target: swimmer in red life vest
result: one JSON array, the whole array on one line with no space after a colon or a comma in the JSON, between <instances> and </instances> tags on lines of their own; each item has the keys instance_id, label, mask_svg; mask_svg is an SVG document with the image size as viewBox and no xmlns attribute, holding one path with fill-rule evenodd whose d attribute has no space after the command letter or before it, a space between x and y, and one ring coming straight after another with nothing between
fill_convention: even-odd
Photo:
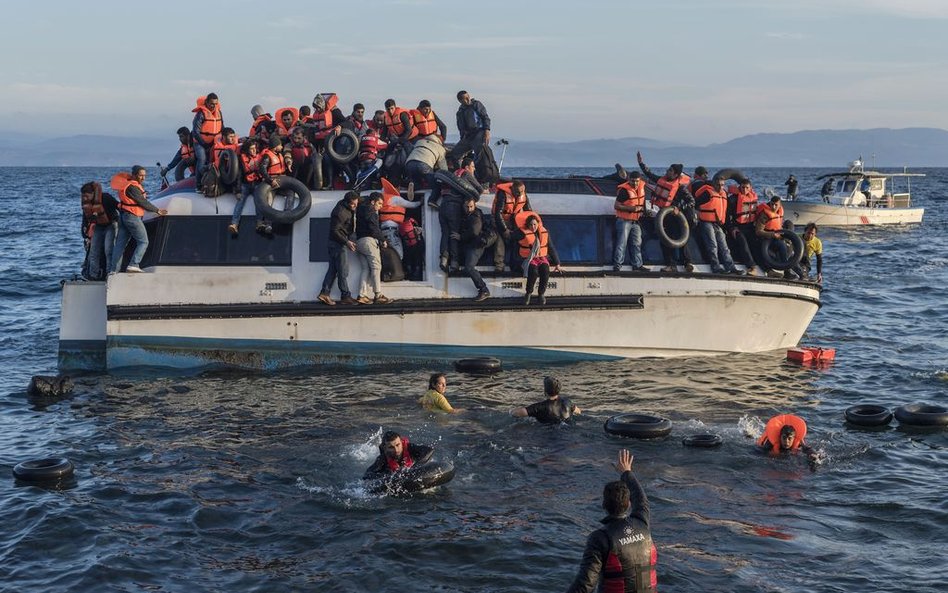
<instances>
[{"instance_id":1,"label":"swimmer in red life vest","mask_svg":"<svg viewBox=\"0 0 948 593\"><path fill-rule=\"evenodd\" d=\"M798 416L787 414L775 416L769 420L762 435L758 441L757 446L761 451L776 454L791 452L799 449L805 453L811 461L816 461L819 457L818 453L806 444L804 440L807 432L807 426L804 420Z\"/></svg>"},{"instance_id":2,"label":"swimmer in red life vest","mask_svg":"<svg viewBox=\"0 0 948 593\"><path fill-rule=\"evenodd\" d=\"M400 470L407 469L414 465L428 462L434 453L433 448L427 445L411 444L407 438L403 437L394 431L386 431L379 446L380 454L372 465L368 468L363 476L364 480L376 479L390 475Z\"/></svg>"}]
</instances>

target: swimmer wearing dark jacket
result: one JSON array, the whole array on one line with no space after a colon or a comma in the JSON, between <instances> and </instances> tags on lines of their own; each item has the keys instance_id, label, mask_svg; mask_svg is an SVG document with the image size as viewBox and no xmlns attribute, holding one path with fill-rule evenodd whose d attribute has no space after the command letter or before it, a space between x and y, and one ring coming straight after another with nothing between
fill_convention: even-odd
<instances>
[{"instance_id":1,"label":"swimmer wearing dark jacket","mask_svg":"<svg viewBox=\"0 0 948 593\"><path fill-rule=\"evenodd\" d=\"M602 505L608 516L601 520L603 527L593 532L588 538L578 574L567 593L591 593L599 580L601 591L619 591L631 593L655 593L657 586L657 576L656 572L657 552L651 538L649 525L650 515L648 499L643 489L632 472L633 457L628 450L620 450L615 468L621 473L620 481L608 482L604 488Z\"/></svg>"},{"instance_id":2,"label":"swimmer wearing dark jacket","mask_svg":"<svg viewBox=\"0 0 948 593\"><path fill-rule=\"evenodd\" d=\"M433 453L433 448L429 446L409 443L408 439L401 436L395 431L388 431L383 435L382 442L379 446L380 454L372 465L368 468L363 476L363 480L375 479L388 476L400 470L409 468L416 464L424 463L430 460Z\"/></svg>"},{"instance_id":3,"label":"swimmer wearing dark jacket","mask_svg":"<svg viewBox=\"0 0 948 593\"><path fill-rule=\"evenodd\" d=\"M545 424L558 424L567 420L572 416L581 414L582 410L573 404L569 399L559 397L560 389L560 382L556 377L548 376L544 378L544 390L548 399L530 405L526 407L514 408L509 412L516 417L533 417L539 422Z\"/></svg>"}]
</instances>

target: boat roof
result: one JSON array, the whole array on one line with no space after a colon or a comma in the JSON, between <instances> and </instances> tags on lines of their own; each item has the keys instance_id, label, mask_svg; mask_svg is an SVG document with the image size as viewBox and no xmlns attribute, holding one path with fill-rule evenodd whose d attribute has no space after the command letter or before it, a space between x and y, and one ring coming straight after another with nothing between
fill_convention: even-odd
<instances>
[{"instance_id":1,"label":"boat roof","mask_svg":"<svg viewBox=\"0 0 948 593\"><path fill-rule=\"evenodd\" d=\"M833 177L884 178L903 177L925 177L927 174L919 173L895 172L863 171L846 171L842 172L830 173L818 176L817 179L823 179Z\"/></svg>"}]
</instances>

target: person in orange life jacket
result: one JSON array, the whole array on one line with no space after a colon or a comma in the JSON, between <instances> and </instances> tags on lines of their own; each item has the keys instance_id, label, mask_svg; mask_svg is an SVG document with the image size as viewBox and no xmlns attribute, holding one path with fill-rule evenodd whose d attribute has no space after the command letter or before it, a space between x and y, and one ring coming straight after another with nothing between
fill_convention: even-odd
<instances>
[{"instance_id":1,"label":"person in orange life jacket","mask_svg":"<svg viewBox=\"0 0 948 593\"><path fill-rule=\"evenodd\" d=\"M280 137L284 144L288 144L291 137L292 131L299 123L299 113L297 109L292 107L284 107L277 110L275 114L277 127L275 131Z\"/></svg>"},{"instance_id":2,"label":"person in orange life jacket","mask_svg":"<svg viewBox=\"0 0 948 593\"><path fill-rule=\"evenodd\" d=\"M109 266L112 273L120 271L125 249L130 238L134 240L136 245L126 270L128 272L141 272L140 263L150 242L142 218L146 210L165 217L167 210L159 208L149 201L142 185L146 177L146 169L138 164L131 168L131 174L119 174L113 177L113 187L117 186L120 195L118 207L119 213L119 227Z\"/></svg>"},{"instance_id":3,"label":"person in orange life jacket","mask_svg":"<svg viewBox=\"0 0 948 593\"><path fill-rule=\"evenodd\" d=\"M526 290L524 298L524 304L529 306L533 290L539 280L537 291L541 306L546 304L545 294L552 266L552 271L561 272L558 256L551 237L536 214L522 212L517 218L523 218L526 222L521 226L518 222L518 231L517 238L519 246L519 254L522 260L523 273L527 278Z\"/></svg>"},{"instance_id":4,"label":"person in orange life jacket","mask_svg":"<svg viewBox=\"0 0 948 593\"><path fill-rule=\"evenodd\" d=\"M382 185L383 191L383 205L379 213L380 227L389 245L397 252L400 259L404 258L404 251L399 232L399 226L406 218L406 209L414 209L422 205L422 200L412 201L402 198L397 189L387 181L383 179ZM409 185L409 197L414 195L413 185Z\"/></svg>"},{"instance_id":5,"label":"person in orange life jacket","mask_svg":"<svg viewBox=\"0 0 948 593\"><path fill-rule=\"evenodd\" d=\"M704 244L705 250L710 263L712 273L728 273L738 275L744 274L736 268L727 243L724 228L727 212L727 193L724 188L724 178L714 177L711 182L700 187L694 195L695 202L698 212L699 221L697 230Z\"/></svg>"},{"instance_id":6,"label":"person in orange life jacket","mask_svg":"<svg viewBox=\"0 0 948 593\"><path fill-rule=\"evenodd\" d=\"M408 110L398 107L394 99L390 98L384 102L385 112L383 117L384 125L384 132L382 136L391 144L399 144L408 142L416 135L411 119L410 113Z\"/></svg>"},{"instance_id":7,"label":"person in orange life jacket","mask_svg":"<svg viewBox=\"0 0 948 593\"><path fill-rule=\"evenodd\" d=\"M515 235L516 227L514 216L522 211L533 211L531 206L522 181L514 179L510 184L498 183L496 187L497 190L492 205L492 215L494 219L494 227L500 237L495 245L495 271L502 272L508 254L510 254L510 266L513 270L514 255L517 250Z\"/></svg>"},{"instance_id":8,"label":"person in orange life jacket","mask_svg":"<svg viewBox=\"0 0 948 593\"><path fill-rule=\"evenodd\" d=\"M620 271L627 251L631 254L631 263L633 270L641 272L650 272L649 268L644 266L641 252L642 238L642 230L640 221L645 211L645 184L637 170L627 174L628 180L617 187L617 195L614 205L616 216L616 237L613 261L613 268L616 272Z\"/></svg>"},{"instance_id":9,"label":"person in orange life jacket","mask_svg":"<svg viewBox=\"0 0 948 593\"><path fill-rule=\"evenodd\" d=\"M781 239L783 227L783 209L779 195L773 195L769 202L760 204L757 209L755 224L755 236L760 240L769 238L774 239ZM786 260L788 256L787 246L783 240L776 240L771 243L782 260ZM776 270L766 269L767 276L777 278L783 278L784 274Z\"/></svg>"},{"instance_id":10,"label":"person in orange life jacket","mask_svg":"<svg viewBox=\"0 0 948 593\"><path fill-rule=\"evenodd\" d=\"M689 190L693 197L696 191L705 184L710 183L708 176L708 170L703 166L697 166L694 170L692 179L689 185Z\"/></svg>"},{"instance_id":11,"label":"person in orange life jacket","mask_svg":"<svg viewBox=\"0 0 948 593\"><path fill-rule=\"evenodd\" d=\"M286 160L283 154L282 142L278 134L272 134L269 141L269 148L261 154L257 170L261 182L269 185L274 189L279 188L278 176L287 174L286 165ZM259 212L255 231L268 235L272 234L272 223ZM292 208L292 200L287 199L284 209L288 210Z\"/></svg>"},{"instance_id":12,"label":"person in orange life jacket","mask_svg":"<svg viewBox=\"0 0 948 593\"><path fill-rule=\"evenodd\" d=\"M159 170L162 177L169 171L174 170L179 163L184 162L188 167L193 177L195 170L195 158L193 146L193 141L189 128L181 126L177 131L177 135L180 142L180 147L170 162Z\"/></svg>"},{"instance_id":13,"label":"person in orange life jacket","mask_svg":"<svg viewBox=\"0 0 948 593\"><path fill-rule=\"evenodd\" d=\"M87 253L82 276L90 280L103 280L107 272L106 268L112 256L119 216L118 203L115 197L102 191L101 185L97 182L90 182L83 185L80 189L82 212L82 233Z\"/></svg>"},{"instance_id":14,"label":"person in orange life jacket","mask_svg":"<svg viewBox=\"0 0 948 593\"><path fill-rule=\"evenodd\" d=\"M778 415L769 420L764 431L757 444L758 451L765 453L782 454L800 450L807 455L810 460L814 461L819 458L819 453L805 443L807 428L805 421L797 415Z\"/></svg>"},{"instance_id":15,"label":"person in orange life jacket","mask_svg":"<svg viewBox=\"0 0 948 593\"><path fill-rule=\"evenodd\" d=\"M609 514L600 521L604 525L589 535L577 575L567 593L592 593L599 582L599 591L646 593L654 593L657 589L657 552L650 534L650 515L649 502L644 490L633 473L633 457L627 448L619 451L615 468L620 474L620 480L607 483L603 489L602 508Z\"/></svg>"},{"instance_id":16,"label":"person in orange life jacket","mask_svg":"<svg viewBox=\"0 0 948 593\"><path fill-rule=\"evenodd\" d=\"M732 240L732 244L742 262L747 265L747 275L755 275L757 264L753 253L759 246L754 228L758 204L758 197L749 179L742 179L738 186L728 186L728 207L726 229Z\"/></svg>"},{"instance_id":17,"label":"person in orange life jacket","mask_svg":"<svg viewBox=\"0 0 948 593\"><path fill-rule=\"evenodd\" d=\"M682 174L683 168L682 164L673 164L668 167L664 176L659 176L651 172L643 160L641 153L637 151L637 158L640 169L649 181L656 185L652 192L652 206L658 208L669 206L673 207L676 212L684 212L691 231L697 222L694 210L694 201L688 186L688 178ZM664 243L660 242L665 264L663 272L677 272L676 250L680 252L682 261L687 272L694 272L694 266L686 246L678 250L668 247Z\"/></svg>"},{"instance_id":18,"label":"person in orange life jacket","mask_svg":"<svg viewBox=\"0 0 948 593\"><path fill-rule=\"evenodd\" d=\"M333 208L330 218L330 228L327 244L329 257L328 268L324 277L318 300L326 305L333 306L337 303L331 298L330 294L334 281L338 284L341 297L340 302L345 305L354 305L359 303L352 296L348 284L348 274L349 268L348 259L350 252L354 254L356 250L356 243L351 239L355 232L355 213L359 204L360 194L355 191L349 191L344 196Z\"/></svg>"},{"instance_id":19,"label":"person in orange life jacket","mask_svg":"<svg viewBox=\"0 0 948 593\"><path fill-rule=\"evenodd\" d=\"M445 124L432 109L430 100L424 99L419 102L417 109L411 113L412 123L415 129L418 138L437 134L442 143L445 141L447 129Z\"/></svg>"},{"instance_id":20,"label":"person in orange life jacket","mask_svg":"<svg viewBox=\"0 0 948 593\"><path fill-rule=\"evenodd\" d=\"M292 176L299 180L308 188L313 188L315 183L314 176L314 162L315 148L310 142L306 140L304 132L301 127L295 126L291 133L291 140L288 147L293 164L292 169Z\"/></svg>"},{"instance_id":21,"label":"person in orange life jacket","mask_svg":"<svg viewBox=\"0 0 948 593\"><path fill-rule=\"evenodd\" d=\"M232 150L239 160L239 155L240 147L236 133L231 127L224 127L219 138L215 142L212 148L212 163L220 170L225 151ZM221 181L220 183L224 192L233 192L236 196L241 191L239 177L232 185L225 184ZM238 167L240 163L236 163Z\"/></svg>"},{"instance_id":22,"label":"person in orange life jacket","mask_svg":"<svg viewBox=\"0 0 948 593\"><path fill-rule=\"evenodd\" d=\"M251 114L254 120L247 136L256 138L265 143L269 142L269 137L276 129L277 125L270 114L265 112L262 106L258 104L253 106L251 110Z\"/></svg>"},{"instance_id":23,"label":"person in orange life jacket","mask_svg":"<svg viewBox=\"0 0 948 593\"><path fill-rule=\"evenodd\" d=\"M312 102L313 114L303 126L309 131L309 139L317 153L315 159L316 167L321 167L320 172L316 174L317 179L321 177L323 186L316 189L332 189L335 173L335 164L326 151L325 139L331 134L340 134L345 117L341 110L337 107L338 97L332 93L317 93Z\"/></svg>"},{"instance_id":24,"label":"person in orange life jacket","mask_svg":"<svg viewBox=\"0 0 948 593\"><path fill-rule=\"evenodd\" d=\"M387 304L394 301L381 293L381 261L380 248L387 247L387 242L381 230L379 218L379 212L383 205L383 195L379 192L373 192L358 208L356 216L356 250L362 258L362 272L358 302L362 304ZM374 294L374 299L368 296L370 292Z\"/></svg>"},{"instance_id":25,"label":"person in orange life jacket","mask_svg":"<svg viewBox=\"0 0 948 593\"><path fill-rule=\"evenodd\" d=\"M497 240L497 235L494 231L490 216L481 211L477 206L477 200L469 196L464 200L464 216L460 225L460 245L464 253L464 267L478 292L475 301L482 301L489 298L490 294L486 284L477 270L476 266L485 250L492 246Z\"/></svg>"},{"instance_id":26,"label":"person in orange life jacket","mask_svg":"<svg viewBox=\"0 0 948 593\"><path fill-rule=\"evenodd\" d=\"M582 414L582 410L565 397L560 397L561 385L560 381L554 376L546 376L544 380L544 392L548 399L523 407L510 409L510 414L518 418L529 417L535 418L540 424L559 424L568 420L573 416Z\"/></svg>"},{"instance_id":27,"label":"person in orange life jacket","mask_svg":"<svg viewBox=\"0 0 948 593\"><path fill-rule=\"evenodd\" d=\"M196 179L201 180L209 165L210 153L214 143L223 127L222 115L218 97L215 93L210 93L198 100L198 106L191 110L195 113L191 130L196 163ZM195 191L201 192L200 182Z\"/></svg>"},{"instance_id":28,"label":"person in orange life jacket","mask_svg":"<svg viewBox=\"0 0 948 593\"><path fill-rule=\"evenodd\" d=\"M416 464L427 463L432 457L434 450L431 446L410 443L408 439L393 431L386 431L383 435L379 448L380 454L363 476L364 480L381 478L390 475L400 470L409 468Z\"/></svg>"},{"instance_id":29,"label":"person in orange life jacket","mask_svg":"<svg viewBox=\"0 0 948 593\"><path fill-rule=\"evenodd\" d=\"M241 144L239 152L240 168L239 181L238 179L239 190L235 193L236 201L228 231L234 235L238 235L241 216L246 202L253 195L257 182L261 179L258 171L260 158L257 141L254 137L249 137Z\"/></svg>"},{"instance_id":30,"label":"person in orange life jacket","mask_svg":"<svg viewBox=\"0 0 948 593\"><path fill-rule=\"evenodd\" d=\"M484 106L480 101L471 98L470 94L465 90L459 90L456 96L460 105L456 114L456 121L460 139L451 150L450 155L452 159L459 159L468 152L479 153L483 147L489 145L490 139L491 120Z\"/></svg>"}]
</instances>

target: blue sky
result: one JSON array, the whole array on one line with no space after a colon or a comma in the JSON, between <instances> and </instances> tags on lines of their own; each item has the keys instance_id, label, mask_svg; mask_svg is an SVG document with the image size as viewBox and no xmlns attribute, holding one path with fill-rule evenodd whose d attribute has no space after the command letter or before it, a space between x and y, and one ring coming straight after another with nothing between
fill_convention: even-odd
<instances>
[{"instance_id":1,"label":"blue sky","mask_svg":"<svg viewBox=\"0 0 948 593\"><path fill-rule=\"evenodd\" d=\"M391 96L407 109L426 97L453 131L457 90L464 88L485 104L493 120L494 136L523 140L570 140L638 136L701 145L759 132L885 127L948 127L948 0L642 0L573 2L380 0L326 2L218 0L149 3L49 1L10 4L6 7L0 71L0 130L55 135L86 133L155 136L189 123L195 97L212 90L221 96L225 123L246 134L252 104L261 103L268 109L309 104L315 92L337 92L345 114L357 100L372 112Z\"/></svg>"}]
</instances>

